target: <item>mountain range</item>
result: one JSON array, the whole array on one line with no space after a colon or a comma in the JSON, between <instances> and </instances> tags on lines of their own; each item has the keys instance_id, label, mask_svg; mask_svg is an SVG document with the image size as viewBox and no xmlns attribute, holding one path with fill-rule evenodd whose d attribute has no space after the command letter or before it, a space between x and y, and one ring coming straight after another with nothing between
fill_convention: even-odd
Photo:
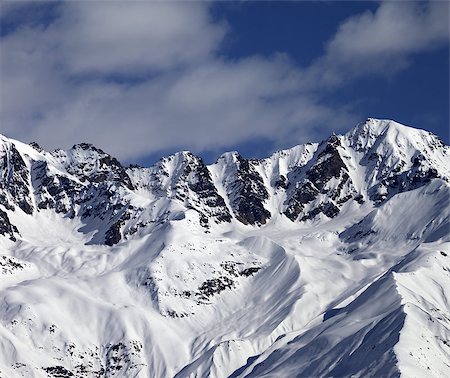
<instances>
[{"instance_id":1,"label":"mountain range","mask_svg":"<svg viewBox=\"0 0 450 378\"><path fill-rule=\"evenodd\" d=\"M210 165L187 150L161 159L151 167L123 166L116 158L88 143L77 144L69 150L44 151L37 143L26 144L0 135L0 377L375 377L386 376L423 377L450 377L450 148L438 136L391 121L370 118L341 135L333 135L320 143L308 143L274 153L266 159L246 159L237 152L226 152Z\"/></svg>"}]
</instances>

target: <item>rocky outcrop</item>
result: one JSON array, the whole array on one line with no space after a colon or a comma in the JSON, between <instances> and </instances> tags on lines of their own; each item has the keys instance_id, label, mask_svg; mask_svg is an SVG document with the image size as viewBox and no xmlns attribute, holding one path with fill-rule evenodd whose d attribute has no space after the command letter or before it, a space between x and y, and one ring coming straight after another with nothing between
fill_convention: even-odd
<instances>
[{"instance_id":1,"label":"rocky outcrop","mask_svg":"<svg viewBox=\"0 0 450 378\"><path fill-rule=\"evenodd\" d=\"M439 178L448 182L448 178L439 174L435 168L431 167L426 158L422 154L418 154L410 160L410 168L405 168L408 164L402 160L390 169L385 169L384 174L380 175L378 182L370 188L368 192L371 200L378 204L382 203L396 194L416 189L429 183L432 179ZM375 160L378 166L382 166L383 158L379 155L373 154L372 160Z\"/></svg>"},{"instance_id":2,"label":"rocky outcrop","mask_svg":"<svg viewBox=\"0 0 450 378\"><path fill-rule=\"evenodd\" d=\"M71 150L67 151L57 150L53 154L64 166L68 172L76 177L83 182L87 181L93 184L107 181L121 184L130 190L134 189L130 179L124 167L119 163L117 159L90 144L82 143L73 146Z\"/></svg>"},{"instance_id":3,"label":"rocky outcrop","mask_svg":"<svg viewBox=\"0 0 450 378\"><path fill-rule=\"evenodd\" d=\"M76 206L80 201L82 196L81 192L85 189L85 185L83 185L69 176L66 176L56 172L50 172L47 161L32 161L32 184L35 189L36 206L40 209L53 209L55 212L64 214L73 219L76 213Z\"/></svg>"},{"instance_id":4,"label":"rocky outcrop","mask_svg":"<svg viewBox=\"0 0 450 378\"><path fill-rule=\"evenodd\" d=\"M18 232L17 227L11 224L8 216L6 212L0 209L0 235L7 236L10 240L15 242L17 240L15 236Z\"/></svg>"},{"instance_id":5,"label":"rocky outcrop","mask_svg":"<svg viewBox=\"0 0 450 378\"><path fill-rule=\"evenodd\" d=\"M183 204L186 208L194 210L198 212L201 225L207 229L210 225L211 221L217 224L231 221L231 215L229 210L225 203L224 199L218 192L214 184L209 170L200 157L194 155L190 152L184 151L168 157L163 158L148 170L147 181L143 186L149 190L156 196L161 196L173 199ZM139 170L139 168L132 168L131 170Z\"/></svg>"},{"instance_id":6,"label":"rocky outcrop","mask_svg":"<svg viewBox=\"0 0 450 378\"><path fill-rule=\"evenodd\" d=\"M271 213L264 207L264 203L268 200L269 195L262 178L255 168L258 164L258 160L250 160L244 159L239 153L231 153L221 158L233 166L233 172L225 180L225 186L232 210L237 220L244 224L257 225L264 225L271 216Z\"/></svg>"},{"instance_id":7,"label":"rocky outcrop","mask_svg":"<svg viewBox=\"0 0 450 378\"><path fill-rule=\"evenodd\" d=\"M13 209L16 205L27 214L31 215L33 212L33 205L29 186L30 180L30 176L28 168L22 156L12 143L3 143L0 152L0 204L9 209Z\"/></svg>"},{"instance_id":8,"label":"rocky outcrop","mask_svg":"<svg viewBox=\"0 0 450 378\"><path fill-rule=\"evenodd\" d=\"M284 214L293 221L299 220L303 221L312 219L321 213L325 215L329 218L335 217L339 212L342 205L358 194L355 189L351 179L348 173L348 168L343 159L339 151L341 144L341 139L334 135L325 142L322 143L311 163L302 168L294 175L300 178L298 182L290 182L291 189L290 194L286 202L286 207Z\"/></svg>"}]
</instances>

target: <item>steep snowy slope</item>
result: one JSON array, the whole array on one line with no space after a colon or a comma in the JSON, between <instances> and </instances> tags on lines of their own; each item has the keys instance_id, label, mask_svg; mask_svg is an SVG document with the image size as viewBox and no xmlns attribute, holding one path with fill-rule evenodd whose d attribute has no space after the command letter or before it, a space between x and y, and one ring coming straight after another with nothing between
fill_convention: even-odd
<instances>
[{"instance_id":1,"label":"steep snowy slope","mask_svg":"<svg viewBox=\"0 0 450 378\"><path fill-rule=\"evenodd\" d=\"M369 220L365 219L365 228L372 231L363 238L358 238L358 246L350 245L345 252L355 261L376 269L376 265L391 266L384 274L365 281L371 283L359 291L357 285L352 293L347 292L328 305L326 310L305 329L289 333L282 339L275 343L248 366L243 376L393 376L403 373L407 376L447 376L450 367L449 354L450 321L448 299L448 289L450 285L450 275L448 231L448 214L439 214L439 209L435 207L437 203L448 208L450 195L447 189L432 184L429 188L413 193L402 193L376 210ZM431 226L425 219L427 214L434 220L430 222L442 224L435 231L422 238ZM434 196L438 196L438 201L434 203Z\"/></svg>"},{"instance_id":2,"label":"steep snowy slope","mask_svg":"<svg viewBox=\"0 0 450 378\"><path fill-rule=\"evenodd\" d=\"M300 145L260 160L247 160L237 152L225 153L213 165L205 165L202 159L186 151L162 159L151 167L123 167L115 158L89 144L80 144L67 151L44 152L37 144L26 144L1 136L0 148L0 377L116 377L365 376L427 376L446 377L450 375L450 214L450 148L432 134L385 120L368 119L343 135L334 135L321 143Z\"/></svg>"}]
</instances>

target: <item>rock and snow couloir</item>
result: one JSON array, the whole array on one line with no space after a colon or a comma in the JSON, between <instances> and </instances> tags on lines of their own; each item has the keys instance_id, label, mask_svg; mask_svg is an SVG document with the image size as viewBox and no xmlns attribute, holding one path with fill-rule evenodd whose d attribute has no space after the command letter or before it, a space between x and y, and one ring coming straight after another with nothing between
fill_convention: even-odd
<instances>
[{"instance_id":1,"label":"rock and snow couloir","mask_svg":"<svg viewBox=\"0 0 450 378\"><path fill-rule=\"evenodd\" d=\"M246 159L236 152L224 153L213 165L186 151L163 158L151 167L123 166L116 159L94 146L82 143L67 151L46 152L35 143L29 145L0 136L0 377L70 377L128 377L363 376L397 375L446 377L450 375L450 238L449 233L450 149L435 135L387 120L368 119L343 135L334 135L320 143L309 143L278 152L265 159Z\"/></svg>"}]
</instances>

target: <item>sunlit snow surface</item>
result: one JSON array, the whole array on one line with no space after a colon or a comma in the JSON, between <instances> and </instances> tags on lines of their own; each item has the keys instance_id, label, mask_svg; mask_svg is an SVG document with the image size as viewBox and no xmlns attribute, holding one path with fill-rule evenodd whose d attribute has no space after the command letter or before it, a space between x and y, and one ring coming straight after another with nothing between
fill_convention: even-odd
<instances>
[{"instance_id":1,"label":"sunlit snow surface","mask_svg":"<svg viewBox=\"0 0 450 378\"><path fill-rule=\"evenodd\" d=\"M336 217L330 218L322 214L311 220L293 222L282 214L290 189L279 191L273 183L281 175L293 178L302 173L294 168L310 165L318 145L310 144L279 152L255 165L269 193L264 203L271 216L264 225L245 225L233 218L231 222L211 223L208 229L202 226L196 206L204 206L190 193L191 203L176 200L180 185L173 184L179 175L177 161L186 153L180 153L160 167L128 171L135 190L123 192L134 205L145 209L138 217L144 225L112 247L91 242L103 225L83 223L78 217L70 218L46 209L29 215L19 209L7 211L10 221L19 230L16 243L0 235L0 377L296 377L371 377L389 376L422 377L450 377L450 261L449 210L450 186L445 179L437 178L412 190L388 194L383 202L377 203L367 199L382 170L397 167L399 159L405 162L400 173L413 170L413 159L419 150L443 178L449 177L450 160L448 147L432 148L427 133L386 121L371 120L343 136L339 152L346 162L352 185L344 188L349 193L362 193L367 201L345 203ZM229 152L208 168L217 191L229 209L233 209L232 179L236 173L232 164L235 154ZM157 185L164 195L154 195L154 170L166 169L169 176ZM35 160L43 157L30 147L15 142L19 151ZM382 165L372 165L367 157L368 150L383 157ZM65 173L59 160L47 153L48 163ZM137 224L132 218L121 232Z\"/></svg>"}]
</instances>

